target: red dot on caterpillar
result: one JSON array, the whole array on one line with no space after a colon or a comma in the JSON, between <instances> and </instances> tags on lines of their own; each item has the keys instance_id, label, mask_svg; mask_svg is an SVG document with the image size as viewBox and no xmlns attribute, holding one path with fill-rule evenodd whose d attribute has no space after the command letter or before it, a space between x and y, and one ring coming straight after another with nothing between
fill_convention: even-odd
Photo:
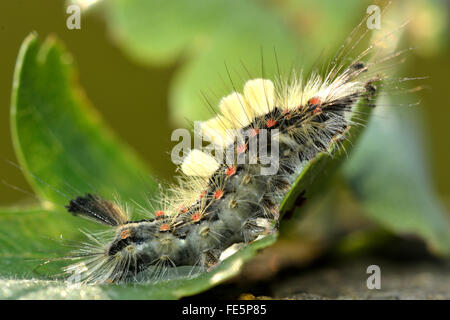
<instances>
[{"instance_id":1,"label":"red dot on caterpillar","mask_svg":"<svg viewBox=\"0 0 450 320\"><path fill-rule=\"evenodd\" d=\"M192 221L196 222L200 220L202 215L201 214L200 212L195 212L191 217Z\"/></svg>"},{"instance_id":2,"label":"red dot on caterpillar","mask_svg":"<svg viewBox=\"0 0 450 320\"><path fill-rule=\"evenodd\" d=\"M237 147L237 151L239 154L244 153L247 149L247 144L242 144L244 145L238 145Z\"/></svg>"},{"instance_id":3,"label":"red dot on caterpillar","mask_svg":"<svg viewBox=\"0 0 450 320\"><path fill-rule=\"evenodd\" d=\"M165 232L165 231L169 231L170 229L170 225L166 223L162 224L160 227L160 231Z\"/></svg>"},{"instance_id":4,"label":"red dot on caterpillar","mask_svg":"<svg viewBox=\"0 0 450 320\"><path fill-rule=\"evenodd\" d=\"M186 213L188 210L184 204L182 204L181 206L180 204L179 211L182 213Z\"/></svg>"},{"instance_id":5,"label":"red dot on caterpillar","mask_svg":"<svg viewBox=\"0 0 450 320\"><path fill-rule=\"evenodd\" d=\"M259 129L257 128L253 128L250 132L250 137L253 137L259 134Z\"/></svg>"},{"instance_id":6,"label":"red dot on caterpillar","mask_svg":"<svg viewBox=\"0 0 450 320\"><path fill-rule=\"evenodd\" d=\"M218 189L214 194L214 198L217 199L219 199L223 196L224 192L222 190Z\"/></svg>"},{"instance_id":7,"label":"red dot on caterpillar","mask_svg":"<svg viewBox=\"0 0 450 320\"><path fill-rule=\"evenodd\" d=\"M205 197L207 193L207 190L203 190L200 195L200 199L201 199Z\"/></svg>"},{"instance_id":8,"label":"red dot on caterpillar","mask_svg":"<svg viewBox=\"0 0 450 320\"><path fill-rule=\"evenodd\" d=\"M160 217L164 215L164 212L162 211L156 211L155 213L155 217Z\"/></svg>"},{"instance_id":9,"label":"red dot on caterpillar","mask_svg":"<svg viewBox=\"0 0 450 320\"><path fill-rule=\"evenodd\" d=\"M129 237L131 233L129 229L124 229L126 230L122 230L120 234L121 239L125 239Z\"/></svg>"},{"instance_id":10,"label":"red dot on caterpillar","mask_svg":"<svg viewBox=\"0 0 450 320\"><path fill-rule=\"evenodd\" d=\"M308 105L313 106L320 106L321 104L322 103L320 98L318 97L312 97L312 98L308 100Z\"/></svg>"},{"instance_id":11,"label":"red dot on caterpillar","mask_svg":"<svg viewBox=\"0 0 450 320\"><path fill-rule=\"evenodd\" d=\"M226 171L226 175L229 177L235 174L236 172L236 168L235 166L231 166L229 167L228 167Z\"/></svg>"},{"instance_id":12,"label":"red dot on caterpillar","mask_svg":"<svg viewBox=\"0 0 450 320\"><path fill-rule=\"evenodd\" d=\"M308 105L314 109L310 109L310 111L312 110L314 115L321 113L322 111L321 105L322 103L321 99L317 97L312 97L312 98L308 100Z\"/></svg>"},{"instance_id":13,"label":"red dot on caterpillar","mask_svg":"<svg viewBox=\"0 0 450 320\"><path fill-rule=\"evenodd\" d=\"M269 128L270 128L276 125L277 123L277 121L276 120L271 118L272 119L268 119L266 122L266 126Z\"/></svg>"}]
</instances>

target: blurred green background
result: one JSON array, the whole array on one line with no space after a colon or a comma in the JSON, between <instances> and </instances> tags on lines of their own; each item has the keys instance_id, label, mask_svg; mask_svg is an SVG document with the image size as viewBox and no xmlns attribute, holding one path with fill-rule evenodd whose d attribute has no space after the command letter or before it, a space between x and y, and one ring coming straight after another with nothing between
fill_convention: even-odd
<instances>
[{"instance_id":1,"label":"blurred green background","mask_svg":"<svg viewBox=\"0 0 450 320\"><path fill-rule=\"evenodd\" d=\"M66 2L53 0L17 0L0 2L0 71L0 129L1 157L15 161L11 140L9 124L9 109L13 70L20 45L27 34L35 29L42 39L49 34L56 34L73 55L79 72L79 81L92 103L117 134L137 151L153 170L154 175L164 180L171 179L175 168L170 159L170 150L175 143L170 141L171 131L182 124L181 118L189 114L180 106L181 117L171 112L171 101L183 98L183 92L171 98L171 89L184 80L182 76L176 77L180 72L186 74L183 65L188 58L208 47L208 40L195 39L195 49L188 50L190 54L173 56L164 60L164 52L151 63L120 48L120 38L114 32L115 25L108 26L105 12L100 5L82 13L81 30L67 30L66 25ZM416 94L427 135L425 154L429 161L432 176L440 196L447 208L450 206L450 151L447 119L450 115L447 101L448 87L448 72L450 68L448 32L449 26L447 13L449 8L448 1L409 1L405 4L410 10L412 19L406 33L408 43L417 48L408 58L406 75L430 77L422 83L428 87ZM253 1L249 2L264 13L275 17L271 23L278 23L292 32L292 36L298 37L298 57L294 57L286 64L295 64L297 59L301 61L302 50L316 50L319 54L322 49L333 49L342 42L350 31L360 20L370 2L358 1L314 1L274 0ZM30 190L21 172L2 160L0 164L0 178L8 183L25 190ZM0 205L14 204L28 196L2 184L0 188ZM218 71L212 67L208 70L211 77L226 77L221 56L217 58L220 62ZM202 99L202 92L191 92L196 96L201 107L207 109L207 104ZM307 38L313 40L314 47L302 47L301 42ZM236 28L240 25L229 23L227 32ZM205 87L205 93L215 96L210 87ZM267 51L267 56L271 57L271 49L269 45ZM239 64L231 62L232 67L239 68ZM330 44L328 38L336 39ZM120 13L115 17L120 20ZM270 57L267 64L272 64Z\"/></svg>"}]
</instances>

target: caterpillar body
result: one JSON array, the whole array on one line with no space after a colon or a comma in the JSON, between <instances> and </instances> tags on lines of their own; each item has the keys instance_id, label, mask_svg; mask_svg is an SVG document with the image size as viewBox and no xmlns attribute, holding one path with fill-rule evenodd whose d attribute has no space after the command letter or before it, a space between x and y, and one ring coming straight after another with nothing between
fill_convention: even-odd
<instances>
[{"instance_id":1,"label":"caterpillar body","mask_svg":"<svg viewBox=\"0 0 450 320\"><path fill-rule=\"evenodd\" d=\"M385 81L389 78L380 74L376 66L400 55L399 52L382 56L380 60L361 61L376 46L372 45L355 59L334 64L324 76L314 72L304 84L301 75L274 83L269 79L257 78L245 83L242 93L234 92L222 99L219 104L220 114L201 124L201 134L210 140L219 154L231 149L237 151L228 163L220 163L214 157L199 150L192 150L181 165L182 175L179 179L180 183L167 194L163 194L158 207L154 209L152 218L136 221L129 221L127 209L114 202L93 194L87 194L73 199L66 207L70 213L90 218L109 226L114 230L114 234L106 244L93 235L88 235L93 242L75 252L71 259L82 259L64 269L69 274L77 273L84 282L120 282L135 278L144 270L152 270L157 280L169 269L184 266L199 267L203 270L211 269L227 256L227 248L246 244L279 228L279 204L305 165L321 152L330 152L330 144L342 142L349 127L362 124L350 119L357 103L374 106L373 98L380 81ZM267 165L257 161L262 157L261 149L277 149L276 172L268 174L260 174ZM262 132L270 133L274 139L260 140ZM259 140L259 148L253 153L251 147ZM347 54L340 53L341 60L345 60ZM245 162L238 161L239 156L244 156Z\"/></svg>"}]
</instances>

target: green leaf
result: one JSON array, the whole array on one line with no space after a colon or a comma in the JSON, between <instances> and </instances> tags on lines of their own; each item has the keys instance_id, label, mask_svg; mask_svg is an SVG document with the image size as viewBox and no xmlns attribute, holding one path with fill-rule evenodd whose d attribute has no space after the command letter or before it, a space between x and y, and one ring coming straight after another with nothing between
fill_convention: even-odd
<instances>
[{"instance_id":1,"label":"green leaf","mask_svg":"<svg viewBox=\"0 0 450 320\"><path fill-rule=\"evenodd\" d=\"M399 110L391 110L380 108L375 115L361 142L356 148L354 156L344 167L344 173L348 179L348 183L356 198L362 205L364 213L373 220L396 234L419 236L427 242L433 252L440 255L450 256L450 224L448 214L437 197L427 169L426 150L423 146L417 111L410 108L403 108ZM383 101L381 105L389 105L393 102Z\"/></svg>"},{"instance_id":2,"label":"green leaf","mask_svg":"<svg viewBox=\"0 0 450 320\"><path fill-rule=\"evenodd\" d=\"M72 58L55 38L49 36L41 46L38 42L36 34L31 34L26 38L19 52L14 77L11 111L11 123L13 142L19 163L36 194L57 204L66 204L70 197L87 191L102 193L108 196L117 193L124 200L134 200L145 204L145 192L152 192L156 186L147 176L147 170L129 148L119 141L102 122L98 114L92 109L83 92L76 82L76 75L73 67Z\"/></svg>"},{"instance_id":3,"label":"green leaf","mask_svg":"<svg viewBox=\"0 0 450 320\"><path fill-rule=\"evenodd\" d=\"M143 283L116 285L112 284L96 285L82 285L78 286L59 280L48 280L48 276L55 268L44 268L33 271L33 269L48 257L49 252L55 253L61 256L67 253L58 240L61 236L65 238L70 238L77 232L75 228L71 229L62 223L60 213L37 208L25 209L0 209L0 299L7 299L150 299L174 299L195 294L210 288L238 274L242 265L251 258L260 250L276 242L277 234L273 234L252 243L229 257L213 270L190 278L185 277L149 284Z\"/></svg>"},{"instance_id":4,"label":"green leaf","mask_svg":"<svg viewBox=\"0 0 450 320\"><path fill-rule=\"evenodd\" d=\"M49 274L55 274L60 272L61 263L57 263L49 264L44 267L35 269L40 264L51 258L61 257L67 254L68 248L61 243L63 239L69 239L73 240L79 238L80 234L78 228L82 226L82 219L74 218L72 224L67 223L67 217L59 212L47 210L37 207L18 207L16 208L0 208L0 277L19 278L42 278L47 279Z\"/></svg>"}]
</instances>

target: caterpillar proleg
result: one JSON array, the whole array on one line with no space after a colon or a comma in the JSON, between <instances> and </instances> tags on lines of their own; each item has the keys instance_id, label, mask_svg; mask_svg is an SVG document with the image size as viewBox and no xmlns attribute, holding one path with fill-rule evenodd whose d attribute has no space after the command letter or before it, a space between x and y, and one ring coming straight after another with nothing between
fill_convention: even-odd
<instances>
[{"instance_id":1,"label":"caterpillar proleg","mask_svg":"<svg viewBox=\"0 0 450 320\"><path fill-rule=\"evenodd\" d=\"M142 272L152 270L157 280L170 270L179 267L197 267L206 271L216 266L238 247L247 244L276 230L280 221L279 205L302 169L321 152L330 152L330 146L344 140L350 127L364 125L356 121L354 116L356 103L372 107L376 104L373 98L381 83L389 83L390 77L386 72L391 61L404 52L387 52L393 40L388 36L371 42L368 48L351 58L352 50L370 32L362 26L364 21L354 30L363 31L361 35L352 33L347 44L340 49L325 72L313 72L305 81L302 72L293 72L293 76L272 81L263 77L248 80L243 87L221 99L218 108L220 112L213 118L202 123L200 132L215 146L215 155L227 161L218 161L216 157L199 150L192 150L185 158L180 167L182 174L179 179L179 184L161 196L159 207L154 210L147 219L131 222L126 209L117 203L90 193L78 196L70 201L66 207L68 212L89 218L112 228L114 235L105 243L93 235L87 235L93 243L73 253L72 259L80 261L65 268L66 273L78 273L83 282L117 282L135 279ZM277 155L267 162L266 152Z\"/></svg>"}]
</instances>

